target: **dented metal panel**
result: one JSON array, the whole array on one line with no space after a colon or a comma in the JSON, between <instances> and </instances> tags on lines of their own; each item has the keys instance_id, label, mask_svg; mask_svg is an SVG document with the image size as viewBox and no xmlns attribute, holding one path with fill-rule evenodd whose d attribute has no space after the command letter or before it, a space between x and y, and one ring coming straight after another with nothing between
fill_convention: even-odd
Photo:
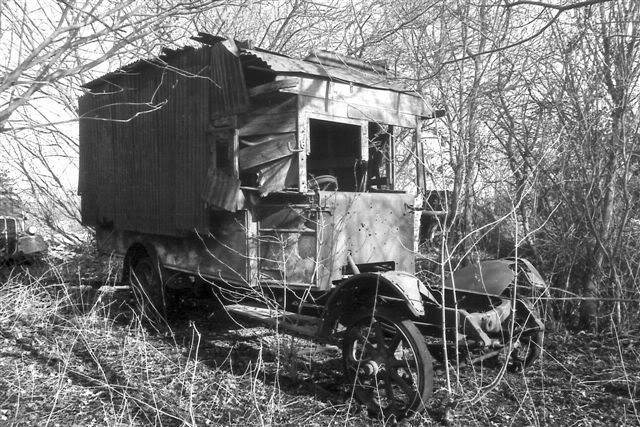
<instances>
[{"instance_id":1,"label":"dented metal panel","mask_svg":"<svg viewBox=\"0 0 640 427\"><path fill-rule=\"evenodd\" d=\"M513 283L516 276L515 272L511 267L512 263L502 260L489 260L467 266L452 273L453 274L446 278L445 286L449 288L478 292L484 294L500 295L509 284Z\"/></svg>"},{"instance_id":2,"label":"dented metal panel","mask_svg":"<svg viewBox=\"0 0 640 427\"><path fill-rule=\"evenodd\" d=\"M318 238L319 242L318 267L318 286L323 289L329 289L332 281L342 278L341 267L347 264L347 255L350 253L357 264L395 260L397 269L409 273L415 272L415 256L413 252L414 228L414 212L408 207L414 203L414 196L403 193L366 193L326 192L320 191L319 196L319 207L323 212L318 219Z\"/></svg>"},{"instance_id":3,"label":"dented metal panel","mask_svg":"<svg viewBox=\"0 0 640 427\"><path fill-rule=\"evenodd\" d=\"M503 259L482 261L465 267L455 271L448 277L446 278L445 285L449 288L486 294L501 295L511 285L515 285L518 274L522 274L531 289L521 289L528 293L534 290L541 292L545 290L547 286L544 280L540 274L528 260L520 258L505 258Z\"/></svg>"}]
</instances>

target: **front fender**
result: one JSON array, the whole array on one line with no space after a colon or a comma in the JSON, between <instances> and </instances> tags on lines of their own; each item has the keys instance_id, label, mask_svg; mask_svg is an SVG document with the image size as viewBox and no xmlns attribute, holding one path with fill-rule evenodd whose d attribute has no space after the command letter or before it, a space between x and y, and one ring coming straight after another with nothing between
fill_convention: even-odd
<instances>
[{"instance_id":1,"label":"front fender","mask_svg":"<svg viewBox=\"0 0 640 427\"><path fill-rule=\"evenodd\" d=\"M542 289L546 287L544 280L540 274L530 262L523 258L505 258L503 259L482 261L465 267L455 271L445 279L445 287L452 289L492 295L500 296L508 286L514 283L517 275L516 266L526 277L532 286Z\"/></svg>"},{"instance_id":2,"label":"front fender","mask_svg":"<svg viewBox=\"0 0 640 427\"><path fill-rule=\"evenodd\" d=\"M362 303L372 305L377 296L396 298L404 302L405 306L413 316L418 317L425 315L423 297L437 304L439 304L424 284L416 277L408 273L396 271L364 273L350 277L333 290L324 308L322 319L322 325L319 331L319 336L327 336L335 329L339 320L346 316L353 315L363 309Z\"/></svg>"},{"instance_id":3,"label":"front fender","mask_svg":"<svg viewBox=\"0 0 640 427\"><path fill-rule=\"evenodd\" d=\"M423 296L437 304L438 302L424 284L416 277L408 273L399 271L387 271L379 274L397 293L401 295L406 302L408 307L414 316L423 316L425 312L423 301Z\"/></svg>"}]
</instances>

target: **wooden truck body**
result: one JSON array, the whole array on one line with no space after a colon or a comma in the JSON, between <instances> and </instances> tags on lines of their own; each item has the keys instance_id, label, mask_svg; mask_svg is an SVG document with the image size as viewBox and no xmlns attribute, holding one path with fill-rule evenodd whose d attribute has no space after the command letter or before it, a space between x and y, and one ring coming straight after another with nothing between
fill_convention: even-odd
<instances>
[{"instance_id":1,"label":"wooden truck body","mask_svg":"<svg viewBox=\"0 0 640 427\"><path fill-rule=\"evenodd\" d=\"M419 141L422 122L436 115L420 96L388 84L384 67L318 50L302 61L201 33L202 47L168 51L159 58L137 62L85 85L89 92L80 99L80 188L83 222L95 228L99 249L125 256L124 274L161 312L167 305L167 293L209 284L262 305L240 304L228 307L229 311L281 324L283 329L321 341L343 342L346 369L361 401L379 415L402 414L422 409L431 391L431 360L424 336L439 337L441 346L464 338L464 346L480 350L484 359L525 343L527 365L538 356L543 327L529 301L516 295L516 281L526 279L531 289L545 286L536 269L524 260L498 260L467 268L450 276L442 286L427 286L414 276L419 218L423 210L412 195L396 187L394 159L399 142L411 137L418 188L425 189ZM513 306L517 312L517 331L507 329ZM380 384L387 384L384 398L371 394ZM368 343L368 334L380 340L376 346Z\"/></svg>"}]
</instances>

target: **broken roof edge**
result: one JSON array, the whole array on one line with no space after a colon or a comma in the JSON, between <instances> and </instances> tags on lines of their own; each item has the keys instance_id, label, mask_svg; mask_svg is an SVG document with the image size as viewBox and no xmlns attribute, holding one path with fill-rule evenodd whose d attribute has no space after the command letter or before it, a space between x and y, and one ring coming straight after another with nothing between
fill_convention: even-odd
<instances>
[{"instance_id":1,"label":"broken roof edge","mask_svg":"<svg viewBox=\"0 0 640 427\"><path fill-rule=\"evenodd\" d=\"M312 49L310 53L303 59L306 61L316 63L322 65L330 65L348 68L352 68L360 70L364 72L382 75L386 77L388 74L386 65L386 61L382 60L378 61L366 61L359 58L319 49Z\"/></svg>"},{"instance_id":2,"label":"broken roof edge","mask_svg":"<svg viewBox=\"0 0 640 427\"><path fill-rule=\"evenodd\" d=\"M168 61L175 57L185 53L195 51L197 48L193 46L187 45L179 49L174 49L163 47L160 55L149 58L143 58L127 64L113 71L107 73L88 82L81 85L80 87L82 88L91 90L102 84L114 84L109 80L113 78L126 75L131 75L147 66L152 66L165 67L169 66Z\"/></svg>"},{"instance_id":3,"label":"broken roof edge","mask_svg":"<svg viewBox=\"0 0 640 427\"><path fill-rule=\"evenodd\" d=\"M231 53L239 57L253 56L264 62L271 71L279 75L294 75L314 77L329 81L335 81L374 89L387 90L408 95L422 100L429 111L433 110L432 106L419 92L401 87L389 82L386 67L379 63L365 61L361 59L323 50L312 49L311 53L303 59L296 59L281 53L271 51L258 47L254 47L251 41L241 41L201 32L190 38L206 46L213 46L221 44ZM91 91L101 85L112 84L111 79L123 75L131 74L148 66L167 67L169 60L175 57L199 49L193 46L187 45L178 49L163 48L159 56L135 61L84 84L80 86Z\"/></svg>"}]
</instances>

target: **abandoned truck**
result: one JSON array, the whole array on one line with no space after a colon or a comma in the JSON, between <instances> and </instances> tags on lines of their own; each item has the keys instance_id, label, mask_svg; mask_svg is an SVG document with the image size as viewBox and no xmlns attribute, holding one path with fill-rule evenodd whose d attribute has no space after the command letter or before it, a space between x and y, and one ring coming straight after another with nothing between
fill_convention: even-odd
<instances>
[{"instance_id":1,"label":"abandoned truck","mask_svg":"<svg viewBox=\"0 0 640 427\"><path fill-rule=\"evenodd\" d=\"M16 195L0 190L0 265L8 261L21 261L26 259L30 259L43 253L47 250L47 245L35 226L28 223L22 209L22 203Z\"/></svg>"},{"instance_id":2,"label":"abandoned truck","mask_svg":"<svg viewBox=\"0 0 640 427\"><path fill-rule=\"evenodd\" d=\"M417 188L426 190L420 140L421 124L435 115L420 96L388 84L383 66L319 50L300 60L203 33L196 38L203 46L164 51L158 58L139 61L86 84L87 93L80 98L80 188L84 225L95 227L99 250L124 256L123 276L147 306L163 315L181 291L206 296L208 288L224 298L228 312L258 319L290 333L342 346L346 382L351 385L355 396L374 414L403 416L424 409L433 389L432 355L476 361L499 357L512 367L527 368L539 355L544 327L532 302L546 285L534 267L523 259L492 260L467 267L435 283L424 283L414 276L418 226L423 207L415 203L415 196L396 187L395 150L410 137L417 171ZM448 348L459 349L458 357L444 351Z\"/></svg>"}]
</instances>

